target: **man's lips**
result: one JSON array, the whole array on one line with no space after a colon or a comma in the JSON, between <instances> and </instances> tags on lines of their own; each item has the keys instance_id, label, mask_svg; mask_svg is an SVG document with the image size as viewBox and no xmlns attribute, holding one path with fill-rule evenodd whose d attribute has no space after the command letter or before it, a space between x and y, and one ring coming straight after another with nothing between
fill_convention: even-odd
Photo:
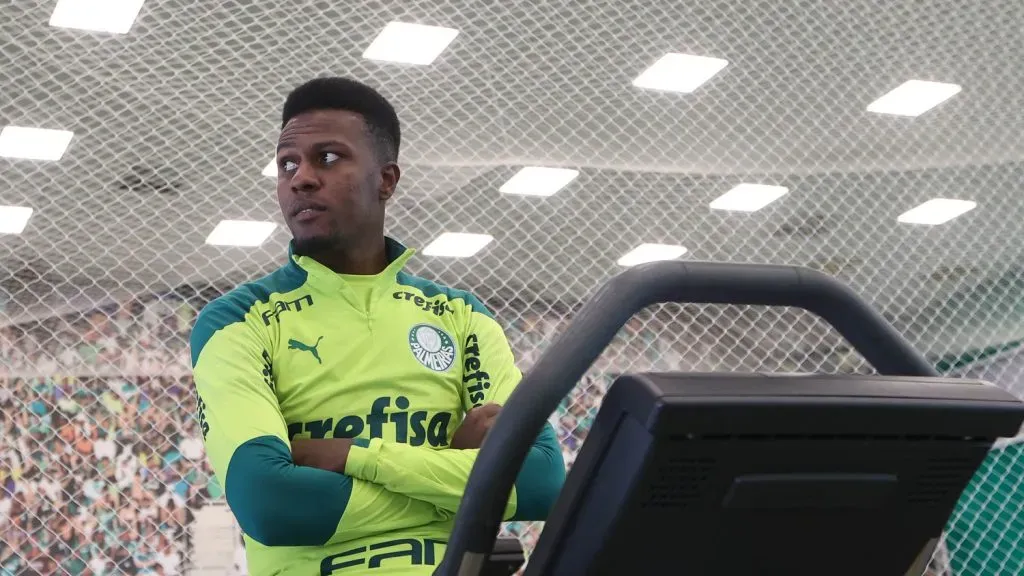
<instances>
[{"instance_id":1,"label":"man's lips","mask_svg":"<svg viewBox=\"0 0 1024 576\"><path fill-rule=\"evenodd\" d=\"M293 208L292 214L294 218L308 218L326 210L326 208L321 205L312 203L302 203Z\"/></svg>"},{"instance_id":2,"label":"man's lips","mask_svg":"<svg viewBox=\"0 0 1024 576\"><path fill-rule=\"evenodd\" d=\"M293 220L297 222L305 222L313 220L319 217L325 211L316 209L306 209L299 211L294 217L293 215Z\"/></svg>"}]
</instances>

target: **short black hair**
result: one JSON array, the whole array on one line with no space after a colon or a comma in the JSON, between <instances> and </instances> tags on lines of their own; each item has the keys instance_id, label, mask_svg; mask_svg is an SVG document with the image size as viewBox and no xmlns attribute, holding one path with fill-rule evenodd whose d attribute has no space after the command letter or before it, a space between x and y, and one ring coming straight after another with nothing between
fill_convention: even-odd
<instances>
[{"instance_id":1,"label":"short black hair","mask_svg":"<svg viewBox=\"0 0 1024 576\"><path fill-rule=\"evenodd\" d=\"M343 110L360 114L363 118L375 147L379 159L384 162L392 162L397 161L401 135L398 117L393 107L386 98L369 86L352 79L340 77L321 77L309 81L292 90L287 97L282 110L282 129L293 117L307 112L319 110Z\"/></svg>"}]
</instances>

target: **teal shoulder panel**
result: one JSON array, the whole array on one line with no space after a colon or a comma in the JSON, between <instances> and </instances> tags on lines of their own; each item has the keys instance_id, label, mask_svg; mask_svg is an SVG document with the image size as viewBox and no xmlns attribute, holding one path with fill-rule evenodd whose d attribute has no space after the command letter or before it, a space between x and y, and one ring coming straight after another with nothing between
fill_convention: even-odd
<instances>
[{"instance_id":1,"label":"teal shoulder panel","mask_svg":"<svg viewBox=\"0 0 1024 576\"><path fill-rule=\"evenodd\" d=\"M245 315L258 302L267 303L272 293L284 293L297 289L305 283L308 274L292 262L259 280L241 285L214 300L204 307L197 318L190 335L191 363L195 367L202 349L215 333L231 324L244 321Z\"/></svg>"},{"instance_id":2,"label":"teal shoulder panel","mask_svg":"<svg viewBox=\"0 0 1024 576\"><path fill-rule=\"evenodd\" d=\"M387 260L389 263L394 261L407 251L407 247L405 245L390 237L385 236L385 251Z\"/></svg>"},{"instance_id":3,"label":"teal shoulder panel","mask_svg":"<svg viewBox=\"0 0 1024 576\"><path fill-rule=\"evenodd\" d=\"M426 279L403 272L399 272L397 276L397 282L401 285L413 287L419 290L428 298L443 294L447 297L449 301L462 299L473 311L480 313L493 319L494 317L490 310L477 298L472 294L466 291L451 288Z\"/></svg>"},{"instance_id":4,"label":"teal shoulder panel","mask_svg":"<svg viewBox=\"0 0 1024 576\"><path fill-rule=\"evenodd\" d=\"M545 423L541 433L531 448L515 481L516 495L516 511L512 521L544 521L558 497L566 477L564 459L553 428L550 423Z\"/></svg>"},{"instance_id":5,"label":"teal shoulder panel","mask_svg":"<svg viewBox=\"0 0 1024 576\"><path fill-rule=\"evenodd\" d=\"M325 544L335 533L352 494L352 481L350 477L312 468L293 465L288 448L282 440L273 436L262 436L250 440L239 446L232 455L225 480L226 499L243 532L256 541L267 546L319 546Z\"/></svg>"}]
</instances>

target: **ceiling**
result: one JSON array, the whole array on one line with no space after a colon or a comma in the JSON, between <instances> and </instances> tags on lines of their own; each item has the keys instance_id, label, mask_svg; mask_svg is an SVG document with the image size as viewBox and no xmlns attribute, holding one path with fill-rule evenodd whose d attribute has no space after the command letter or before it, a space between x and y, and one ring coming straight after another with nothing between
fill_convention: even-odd
<instances>
[{"instance_id":1,"label":"ceiling","mask_svg":"<svg viewBox=\"0 0 1024 576\"><path fill-rule=\"evenodd\" d=\"M810 265L837 274L925 342L981 343L1024 334L1021 316L991 313L984 306L952 323L950 313L921 321L920 313L974 298L974 287L1019 277L1024 245L1024 3L1014 0L965 3L959 0L677 1L546 1L267 2L147 0L129 34L111 35L47 27L54 0L20 0L0 6L0 124L73 130L76 138L58 163L0 159L0 204L30 205L36 212L23 235L0 237L0 320L10 321L94 305L121 294L156 291L187 283L231 284L270 270L282 261L288 234L282 227L259 249L205 246L204 239L220 219L279 219L271 180L259 174L272 156L283 98L292 87L316 75L346 75L372 84L395 104L403 123L402 182L389 213L389 233L420 248L442 231L492 233L496 242L466 261L419 257L413 271L483 294L573 303L619 270L614 261L641 241L683 244L689 259ZM457 28L460 35L432 65L420 67L366 61L360 55L387 22L395 20ZM728 67L691 95L655 92L631 87L632 79L668 51L727 58ZM959 83L962 93L917 119L866 113L870 102L909 79ZM510 197L497 192L502 183L523 165L565 166L580 170L580 177L552 198ZM708 203L741 181L785 185L790 193L756 214L710 211ZM979 208L942 226L897 225L896 216L933 196L974 200ZM133 175L172 193L122 189L118 184Z\"/></svg>"}]
</instances>

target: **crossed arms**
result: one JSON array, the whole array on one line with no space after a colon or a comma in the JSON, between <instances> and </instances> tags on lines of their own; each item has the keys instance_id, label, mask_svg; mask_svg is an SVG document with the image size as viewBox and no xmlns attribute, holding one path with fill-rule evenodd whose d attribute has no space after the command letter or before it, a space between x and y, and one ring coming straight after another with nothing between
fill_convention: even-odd
<instances>
[{"instance_id":1,"label":"crossed arms","mask_svg":"<svg viewBox=\"0 0 1024 576\"><path fill-rule=\"evenodd\" d=\"M493 385L485 399L464 390L463 397L466 408L494 403L470 410L448 449L437 450L394 442L339 439L288 441L287 426L272 388L265 381L266 342L257 322L238 321L239 313L219 300L208 306L197 320L190 342L200 424L211 464L224 487L227 501L244 533L265 546L317 546L450 520L458 507L484 433L519 378L508 344L496 321L483 315L475 319L481 356L487 353ZM547 424L534 444L518 476L506 512L506 519L543 520L554 502L565 478L564 463L553 431Z\"/></svg>"}]
</instances>

